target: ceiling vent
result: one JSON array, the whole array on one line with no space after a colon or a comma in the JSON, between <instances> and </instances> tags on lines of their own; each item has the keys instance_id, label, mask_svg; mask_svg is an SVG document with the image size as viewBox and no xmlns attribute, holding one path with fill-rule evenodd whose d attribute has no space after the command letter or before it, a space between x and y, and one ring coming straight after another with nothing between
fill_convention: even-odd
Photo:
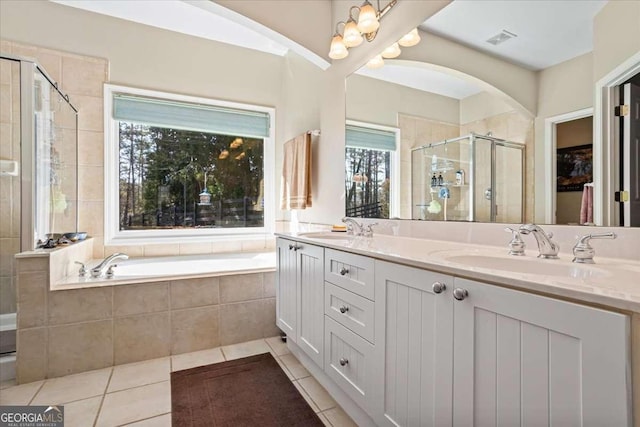
<instances>
[{"instance_id":1,"label":"ceiling vent","mask_svg":"<svg viewBox=\"0 0 640 427\"><path fill-rule=\"evenodd\" d=\"M517 35L513 33L506 30L502 30L500 33L494 36L487 40L485 41L493 45L498 45L512 38L518 37L517 36Z\"/></svg>"}]
</instances>

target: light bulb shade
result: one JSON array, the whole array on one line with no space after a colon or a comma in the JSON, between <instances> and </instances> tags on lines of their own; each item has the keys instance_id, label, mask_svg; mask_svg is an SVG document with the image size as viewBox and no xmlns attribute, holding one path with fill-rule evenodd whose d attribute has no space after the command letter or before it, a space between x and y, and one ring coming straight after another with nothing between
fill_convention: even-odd
<instances>
[{"instance_id":1,"label":"light bulb shade","mask_svg":"<svg viewBox=\"0 0 640 427\"><path fill-rule=\"evenodd\" d=\"M384 66L384 61L381 55L377 55L371 59L366 65L367 68L372 69L378 69Z\"/></svg>"},{"instance_id":2,"label":"light bulb shade","mask_svg":"<svg viewBox=\"0 0 640 427\"><path fill-rule=\"evenodd\" d=\"M393 43L392 45L388 47L382 52L381 57L389 59L398 57L401 53L401 50L398 44L399 43Z\"/></svg>"},{"instance_id":3,"label":"light bulb shade","mask_svg":"<svg viewBox=\"0 0 640 427\"><path fill-rule=\"evenodd\" d=\"M373 6L366 0L365 3L361 6L360 11L358 17L358 22L357 26L361 33L373 33L379 28L379 24L377 12Z\"/></svg>"},{"instance_id":4,"label":"light bulb shade","mask_svg":"<svg viewBox=\"0 0 640 427\"><path fill-rule=\"evenodd\" d=\"M351 19L345 25L343 36L343 42L346 47L357 47L363 42L363 38L359 30L355 21Z\"/></svg>"},{"instance_id":5,"label":"light bulb shade","mask_svg":"<svg viewBox=\"0 0 640 427\"><path fill-rule=\"evenodd\" d=\"M417 28L414 28L413 30L401 38L398 42L399 45L405 47L411 47L417 45L420 41L421 39Z\"/></svg>"},{"instance_id":6,"label":"light bulb shade","mask_svg":"<svg viewBox=\"0 0 640 427\"><path fill-rule=\"evenodd\" d=\"M332 39L329 55L330 58L335 59L342 59L348 56L349 53L343 41L343 37L336 33Z\"/></svg>"}]
</instances>

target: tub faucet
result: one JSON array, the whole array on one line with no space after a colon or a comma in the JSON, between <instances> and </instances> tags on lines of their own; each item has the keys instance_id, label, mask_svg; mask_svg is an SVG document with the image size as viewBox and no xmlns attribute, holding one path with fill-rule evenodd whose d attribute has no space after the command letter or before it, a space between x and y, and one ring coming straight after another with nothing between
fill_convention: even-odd
<instances>
[{"instance_id":1,"label":"tub faucet","mask_svg":"<svg viewBox=\"0 0 640 427\"><path fill-rule=\"evenodd\" d=\"M343 217L341 221L347 225L347 232L356 236L362 236L363 234L363 225L359 223L359 222L352 218L347 217Z\"/></svg>"},{"instance_id":2,"label":"tub faucet","mask_svg":"<svg viewBox=\"0 0 640 427\"><path fill-rule=\"evenodd\" d=\"M538 245L539 253L538 257L546 259L558 259L559 245L551 240L553 233L547 233L540 227L534 224L526 224L519 227L518 231L522 234L526 235L531 234L535 237Z\"/></svg>"},{"instance_id":3,"label":"tub faucet","mask_svg":"<svg viewBox=\"0 0 640 427\"><path fill-rule=\"evenodd\" d=\"M125 260L129 258L127 254L121 253L115 253L106 258L96 266L90 270L91 274L91 277L96 278L100 277L103 273L110 265L114 261L119 259L123 259Z\"/></svg>"}]
</instances>

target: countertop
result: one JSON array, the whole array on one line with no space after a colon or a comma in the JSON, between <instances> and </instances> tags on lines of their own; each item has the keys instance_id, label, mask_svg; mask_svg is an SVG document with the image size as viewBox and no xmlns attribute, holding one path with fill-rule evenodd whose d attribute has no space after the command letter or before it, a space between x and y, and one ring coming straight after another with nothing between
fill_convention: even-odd
<instances>
[{"instance_id":1,"label":"countertop","mask_svg":"<svg viewBox=\"0 0 640 427\"><path fill-rule=\"evenodd\" d=\"M591 303L599 304L618 309L640 312L640 262L599 257L595 257L596 264L579 264L571 262L573 257L560 253L560 259L537 259L537 248L528 248L525 256L508 256L508 249L492 246L384 235L380 234L370 238L327 233L276 233L276 236L344 251L469 279ZM327 238L317 238L324 234Z\"/></svg>"}]
</instances>

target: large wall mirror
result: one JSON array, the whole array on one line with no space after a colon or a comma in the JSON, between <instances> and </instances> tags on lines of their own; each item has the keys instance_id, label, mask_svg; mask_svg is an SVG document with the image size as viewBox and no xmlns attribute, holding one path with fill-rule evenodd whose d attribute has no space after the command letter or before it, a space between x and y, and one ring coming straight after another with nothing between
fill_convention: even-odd
<instances>
[{"instance_id":1,"label":"large wall mirror","mask_svg":"<svg viewBox=\"0 0 640 427\"><path fill-rule=\"evenodd\" d=\"M363 67L346 79L346 118L345 209L347 216L422 220L514 223L531 222L571 225L594 225L593 192L603 189L603 183L594 182L593 112L592 103L595 86L591 70L575 78L586 82L580 97L587 100L586 108L566 109L551 122L538 111L528 111L473 75L414 60L388 58L381 68ZM565 82L568 74L554 71L570 60L590 60L594 16L606 5L606 1L572 2L580 5L556 11L573 16L571 25L580 28L570 47L552 39L540 44L519 40L517 32L542 31L534 29L541 6L531 2L509 2L510 13L492 13L491 8L505 8L506 2L454 2L421 25L424 44L433 35L450 40L494 58L498 57L545 77L547 87L555 72ZM630 187L637 186L638 172L634 167L633 153L620 142L619 156L608 165L620 177L626 177ZM605 225L639 225L631 220L640 214L629 210L629 203L625 217L620 212ZM507 29L504 42L489 46L486 26ZM620 97L632 97L634 78L620 85ZM537 191L534 185L543 185L536 175L547 169L553 177L545 176L546 191ZM630 139L637 124L623 124L619 127L631 129L620 140ZM494 15L489 22L478 17Z\"/></svg>"}]
</instances>

